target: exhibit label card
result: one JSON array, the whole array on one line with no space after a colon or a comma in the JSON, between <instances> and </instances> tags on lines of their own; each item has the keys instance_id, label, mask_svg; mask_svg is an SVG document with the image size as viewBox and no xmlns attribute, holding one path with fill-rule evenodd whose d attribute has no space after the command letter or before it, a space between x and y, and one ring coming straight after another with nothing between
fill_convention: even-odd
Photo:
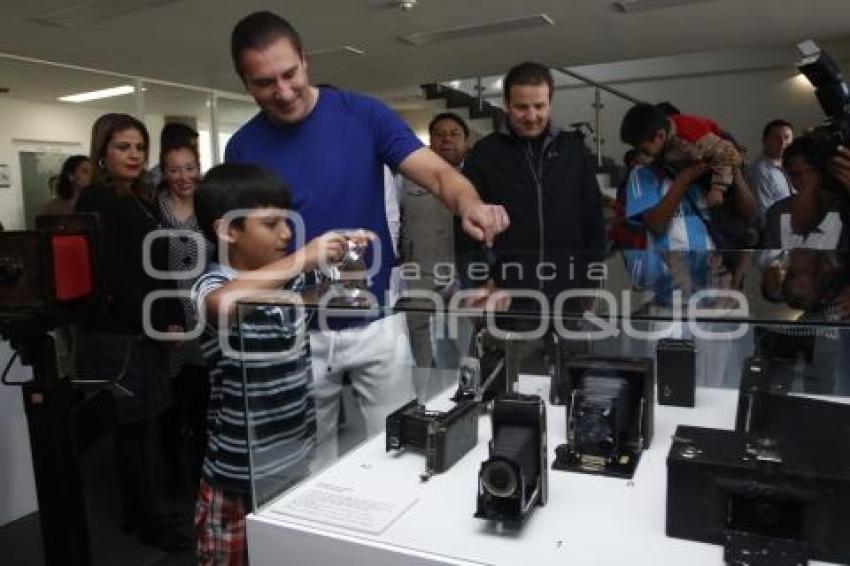
<instances>
[{"instance_id":1,"label":"exhibit label card","mask_svg":"<svg viewBox=\"0 0 850 566\"><path fill-rule=\"evenodd\" d=\"M271 507L272 512L376 535L381 534L417 502L417 498L400 498L394 493L392 499L381 496L377 493L364 493L359 489L322 482L306 486L293 492Z\"/></svg>"}]
</instances>

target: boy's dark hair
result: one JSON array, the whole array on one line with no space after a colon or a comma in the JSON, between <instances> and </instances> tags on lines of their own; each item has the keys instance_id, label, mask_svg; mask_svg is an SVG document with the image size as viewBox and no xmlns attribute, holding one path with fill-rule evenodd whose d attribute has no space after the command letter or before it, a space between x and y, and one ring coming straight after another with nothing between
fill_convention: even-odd
<instances>
[{"instance_id":1,"label":"boy's dark hair","mask_svg":"<svg viewBox=\"0 0 850 566\"><path fill-rule=\"evenodd\" d=\"M297 31L288 21L269 11L259 11L246 16L235 25L231 37L231 55L237 74L242 78L241 57L242 52L248 49L260 50L265 48L278 39L283 38L288 39L298 54L303 59L304 53L302 41Z\"/></svg>"},{"instance_id":2,"label":"boy's dark hair","mask_svg":"<svg viewBox=\"0 0 850 566\"><path fill-rule=\"evenodd\" d=\"M554 80L550 69L546 66L539 63L529 61L518 64L509 70L504 80L503 86L504 98L506 101L510 101L510 89L514 86L535 86L543 84L547 85L549 89L549 98L550 102L554 93Z\"/></svg>"},{"instance_id":3,"label":"boy's dark hair","mask_svg":"<svg viewBox=\"0 0 850 566\"><path fill-rule=\"evenodd\" d=\"M678 108L668 101L664 101L656 104L655 106L664 113L669 116L679 115L682 113Z\"/></svg>"},{"instance_id":4,"label":"boy's dark hair","mask_svg":"<svg viewBox=\"0 0 850 566\"><path fill-rule=\"evenodd\" d=\"M793 131L793 127L791 123L783 119L774 119L767 123L764 128L762 134L762 141L766 140L769 135L774 128L781 127L787 127Z\"/></svg>"},{"instance_id":5,"label":"boy's dark hair","mask_svg":"<svg viewBox=\"0 0 850 566\"><path fill-rule=\"evenodd\" d=\"M436 124L441 121L446 119L454 121L460 126L464 133L464 137L468 138L470 133L469 127L463 119L457 114L453 112L443 112L433 117L428 126L429 135L433 135L433 131Z\"/></svg>"},{"instance_id":6,"label":"boy's dark hair","mask_svg":"<svg viewBox=\"0 0 850 566\"><path fill-rule=\"evenodd\" d=\"M218 239L214 227L215 221L221 219L229 212L242 209L251 209L275 207L282 209L290 209L292 204L290 188L273 173L257 165L235 164L221 164L210 169L199 184L194 194L194 202L195 214L201 231L210 242L217 243ZM240 217L232 221L241 229L244 225L244 218Z\"/></svg>"},{"instance_id":7,"label":"boy's dark hair","mask_svg":"<svg viewBox=\"0 0 850 566\"><path fill-rule=\"evenodd\" d=\"M168 145L176 141L185 140L195 141L199 136L198 132L193 128L185 124L177 122L172 122L163 126L160 135L160 145L163 146Z\"/></svg>"},{"instance_id":8,"label":"boy's dark hair","mask_svg":"<svg viewBox=\"0 0 850 566\"><path fill-rule=\"evenodd\" d=\"M634 146L642 142L651 141L659 130L670 131L670 124L667 115L660 109L650 103L638 103L628 110L622 121L620 129L620 137L623 143Z\"/></svg>"}]
</instances>

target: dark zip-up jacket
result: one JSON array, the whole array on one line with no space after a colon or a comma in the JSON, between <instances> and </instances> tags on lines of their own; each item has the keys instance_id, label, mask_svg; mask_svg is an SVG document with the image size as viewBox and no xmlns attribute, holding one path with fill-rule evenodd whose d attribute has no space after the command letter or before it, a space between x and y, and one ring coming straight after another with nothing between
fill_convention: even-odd
<instances>
[{"instance_id":1,"label":"dark zip-up jacket","mask_svg":"<svg viewBox=\"0 0 850 566\"><path fill-rule=\"evenodd\" d=\"M536 151L533 141L518 137L506 125L477 142L464 162L463 172L476 188L483 201L504 206L510 218L510 227L496 238L493 250L486 253L478 243L461 234L457 234L457 251L462 277L469 261L479 261L486 256L497 284L506 288L519 288L556 291L575 286L582 278L570 277L576 269L586 271L586 262L601 259L605 248L604 229L600 191L596 179L594 165L580 135L559 130L550 125ZM554 270L548 266L538 272L537 266L546 262L557 266L557 277L550 281L537 277L541 273L548 278ZM518 269L500 269L506 261L523 265L522 279L518 277Z\"/></svg>"}]
</instances>

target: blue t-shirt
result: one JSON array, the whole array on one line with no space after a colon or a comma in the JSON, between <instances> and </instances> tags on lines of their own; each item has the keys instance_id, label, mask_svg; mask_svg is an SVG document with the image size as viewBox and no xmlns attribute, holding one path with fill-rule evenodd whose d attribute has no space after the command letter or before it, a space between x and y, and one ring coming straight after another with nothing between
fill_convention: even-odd
<instances>
[{"instance_id":1,"label":"blue t-shirt","mask_svg":"<svg viewBox=\"0 0 850 566\"><path fill-rule=\"evenodd\" d=\"M714 248L703 219L708 217L707 207L700 186L690 184L664 234L656 235L648 231L648 249L660 251L694 251L709 250ZM640 221L640 217L643 213L656 207L664 197L672 184L672 180L652 166L637 166L631 172L628 180L626 202L626 217Z\"/></svg>"},{"instance_id":2,"label":"blue t-shirt","mask_svg":"<svg viewBox=\"0 0 850 566\"><path fill-rule=\"evenodd\" d=\"M280 176L292 189L293 209L301 215L305 223L306 242L294 242L299 246L329 230L368 229L379 235L381 252L377 272L370 282L370 289L382 304L389 285L389 275L395 259L387 222L384 197L384 163L395 171L403 160L423 145L411 130L393 111L377 100L362 95L333 89L321 88L316 106L304 120L294 125L281 126L273 124L262 111L238 130L230 140L225 151L225 162L261 165ZM366 257L367 266L374 267L374 251L372 245Z\"/></svg>"}]
</instances>

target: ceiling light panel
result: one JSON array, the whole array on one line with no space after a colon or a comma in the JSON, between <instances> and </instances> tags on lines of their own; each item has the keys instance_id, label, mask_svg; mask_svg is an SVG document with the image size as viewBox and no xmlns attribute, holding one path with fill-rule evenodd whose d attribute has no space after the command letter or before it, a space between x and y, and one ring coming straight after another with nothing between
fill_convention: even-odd
<instances>
[{"instance_id":1,"label":"ceiling light panel","mask_svg":"<svg viewBox=\"0 0 850 566\"><path fill-rule=\"evenodd\" d=\"M367 53L363 50L350 45L341 46L307 51L307 56L313 58L318 56L337 55L361 56Z\"/></svg>"},{"instance_id":2,"label":"ceiling light panel","mask_svg":"<svg viewBox=\"0 0 850 566\"><path fill-rule=\"evenodd\" d=\"M135 92L135 88L130 85L121 85L121 86L105 89L64 96L57 99L61 101L77 103L129 94Z\"/></svg>"},{"instance_id":3,"label":"ceiling light panel","mask_svg":"<svg viewBox=\"0 0 850 566\"><path fill-rule=\"evenodd\" d=\"M487 35L503 33L536 27L555 26L554 20L546 14L536 14L530 16L501 20L480 24L415 33L397 38L401 41L416 46L421 46L431 43L476 37Z\"/></svg>"}]
</instances>

